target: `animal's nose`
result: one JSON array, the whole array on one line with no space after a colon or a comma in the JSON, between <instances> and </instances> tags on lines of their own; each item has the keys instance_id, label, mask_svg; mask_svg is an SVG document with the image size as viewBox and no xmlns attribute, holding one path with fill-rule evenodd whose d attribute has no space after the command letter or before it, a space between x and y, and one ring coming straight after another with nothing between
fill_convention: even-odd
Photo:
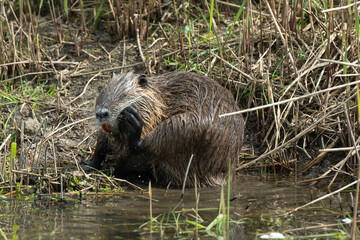
<instances>
[{"instance_id":1,"label":"animal's nose","mask_svg":"<svg viewBox=\"0 0 360 240\"><path fill-rule=\"evenodd\" d=\"M106 120L109 116L109 110L105 108L99 108L101 109L97 109L96 112L96 117L97 119L102 121Z\"/></svg>"}]
</instances>

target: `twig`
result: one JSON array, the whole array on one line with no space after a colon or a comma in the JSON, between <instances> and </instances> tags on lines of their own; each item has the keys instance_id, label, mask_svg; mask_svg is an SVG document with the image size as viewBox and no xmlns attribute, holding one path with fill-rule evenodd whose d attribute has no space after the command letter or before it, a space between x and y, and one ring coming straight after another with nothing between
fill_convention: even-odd
<instances>
[{"instance_id":1,"label":"twig","mask_svg":"<svg viewBox=\"0 0 360 240\"><path fill-rule=\"evenodd\" d=\"M354 208L353 213L353 217L352 222L353 220L352 229L352 239L355 239L356 233L356 225L358 210L359 199L360 181L359 183L360 177L360 165L358 161L358 165L357 179L358 179L356 187L356 192ZM347 126L350 133L352 143L355 149L356 155L358 160L360 159L359 151L358 151L356 146L357 146L355 139L354 133L352 129L351 128L351 124L349 118L349 116L345 102L343 105L346 118Z\"/></svg>"},{"instance_id":2,"label":"twig","mask_svg":"<svg viewBox=\"0 0 360 240\"><path fill-rule=\"evenodd\" d=\"M109 53L103 45L99 42L100 47L107 53L109 62L110 64L112 61L111 57L111 53Z\"/></svg>"},{"instance_id":3,"label":"twig","mask_svg":"<svg viewBox=\"0 0 360 240\"><path fill-rule=\"evenodd\" d=\"M306 231L312 229L324 229L332 227L343 227L343 225L347 225L351 223L345 223L341 222L341 223L328 224L324 224L312 226L303 227L291 229L289 229L282 232L285 233L297 231ZM358 224L360 221L357 221Z\"/></svg>"},{"instance_id":4,"label":"twig","mask_svg":"<svg viewBox=\"0 0 360 240\"><path fill-rule=\"evenodd\" d=\"M39 168L40 163L40 159L42 147L43 147L44 139L46 133L47 121L48 123L47 118L48 117L45 117L43 130L43 134L41 138L41 142L40 144L38 156L37 161L37 165L40 173L40 166Z\"/></svg>"},{"instance_id":5,"label":"twig","mask_svg":"<svg viewBox=\"0 0 360 240\"><path fill-rule=\"evenodd\" d=\"M357 180L335 191L318 198L308 203L296 208L295 209L288 212L283 215L288 215L301 209L309 206L315 203L327 198L344 190L360 182L360 179Z\"/></svg>"},{"instance_id":6,"label":"twig","mask_svg":"<svg viewBox=\"0 0 360 240\"><path fill-rule=\"evenodd\" d=\"M217 0L217 3L232 7L239 8L241 8L241 5L237 5L233 3L221 1L219 0ZM261 13L259 11L255 10L254 11L251 7L250 12L252 12L257 14ZM269 16L271 15L262 13L264 17L265 16ZM246 9L246 7L243 8Z\"/></svg>"},{"instance_id":7,"label":"twig","mask_svg":"<svg viewBox=\"0 0 360 240\"><path fill-rule=\"evenodd\" d=\"M252 81L254 81L254 79L249 75L237 68L224 59L220 57L216 54L211 51L210 52L210 53L220 60L224 62L225 64L225 66L230 67L228 68L232 69L241 74L247 78Z\"/></svg>"},{"instance_id":8,"label":"twig","mask_svg":"<svg viewBox=\"0 0 360 240\"><path fill-rule=\"evenodd\" d=\"M346 151L350 151L355 150L355 148L356 147L344 147L340 148L333 148L319 149L319 152L333 152ZM358 149L360 149L360 146L357 146L356 149L360 150Z\"/></svg>"},{"instance_id":9,"label":"twig","mask_svg":"<svg viewBox=\"0 0 360 240\"><path fill-rule=\"evenodd\" d=\"M26 161L29 152L32 145L35 141L35 138L36 140L38 134L42 128L42 127L46 121L47 120L46 116L45 118L41 125L38 129L33 138L29 146L28 145L28 149L24 157L24 158L27 163L27 159Z\"/></svg>"},{"instance_id":10,"label":"twig","mask_svg":"<svg viewBox=\"0 0 360 240\"><path fill-rule=\"evenodd\" d=\"M166 41L170 44L171 44L170 40L167 34L163 28L160 22L158 23L160 24L158 24L162 32L165 37Z\"/></svg>"},{"instance_id":11,"label":"twig","mask_svg":"<svg viewBox=\"0 0 360 240\"><path fill-rule=\"evenodd\" d=\"M148 191L149 197L149 201L150 217L150 230L152 231L153 220L152 209L152 191L151 184L151 180L149 180L149 193Z\"/></svg>"},{"instance_id":12,"label":"twig","mask_svg":"<svg viewBox=\"0 0 360 240\"><path fill-rule=\"evenodd\" d=\"M349 158L353 156L353 152L349 152L346 157L335 165L330 168L330 169L320 176L320 178L327 176L330 173L336 169L337 170L335 175L333 179L328 186L328 188L330 188L332 184L335 180L339 171L348 160ZM311 184L313 185L317 183L319 181L317 180L313 180L315 181ZM357 138L359 139L355 142L358 144L360 140L360 138Z\"/></svg>"},{"instance_id":13,"label":"twig","mask_svg":"<svg viewBox=\"0 0 360 240\"><path fill-rule=\"evenodd\" d=\"M77 148L91 136L99 130L96 129L94 130L87 136L81 141L76 145L76 149Z\"/></svg>"},{"instance_id":14,"label":"twig","mask_svg":"<svg viewBox=\"0 0 360 240\"><path fill-rule=\"evenodd\" d=\"M138 26L137 28L136 26L136 38L138 47L139 53L144 64L146 63L146 60L143 53L140 41L139 30ZM134 20L136 25L138 24L136 24L138 20L137 18Z\"/></svg>"},{"instance_id":15,"label":"twig","mask_svg":"<svg viewBox=\"0 0 360 240\"><path fill-rule=\"evenodd\" d=\"M294 60L292 56L291 51L286 43L285 39L284 38L281 30L274 15L270 6L267 0L265 0L266 5L269 11L274 23L277 30L283 43L286 48L288 54L291 62L295 70L296 73L297 71L296 66Z\"/></svg>"},{"instance_id":16,"label":"twig","mask_svg":"<svg viewBox=\"0 0 360 240\"><path fill-rule=\"evenodd\" d=\"M128 184L130 186L136 190L139 190L140 192L144 192L144 189L124 179L114 178L113 178L114 180Z\"/></svg>"},{"instance_id":17,"label":"twig","mask_svg":"<svg viewBox=\"0 0 360 240\"><path fill-rule=\"evenodd\" d=\"M180 199L183 199L185 188L188 175L191 163L193 158L193 154L192 154L189 160L187 168L185 174L183 183L181 196Z\"/></svg>"},{"instance_id":18,"label":"twig","mask_svg":"<svg viewBox=\"0 0 360 240\"><path fill-rule=\"evenodd\" d=\"M90 116L92 117L88 117L74 122L66 125L62 127L57 129L51 133L47 136L46 135L46 140L47 140L56 133L60 131L65 128L67 128L76 124L89 120L94 118L94 116Z\"/></svg>"},{"instance_id":19,"label":"twig","mask_svg":"<svg viewBox=\"0 0 360 240\"><path fill-rule=\"evenodd\" d=\"M58 176L57 167L56 155L55 150L54 141L52 137L51 142L52 142L53 156L54 162L55 174L56 178Z\"/></svg>"},{"instance_id":20,"label":"twig","mask_svg":"<svg viewBox=\"0 0 360 240\"><path fill-rule=\"evenodd\" d=\"M49 179L51 179L51 176L46 174L42 174L25 171L17 170L12 170L12 172L19 174L25 175L29 175L39 177L43 177Z\"/></svg>"},{"instance_id":21,"label":"twig","mask_svg":"<svg viewBox=\"0 0 360 240\"><path fill-rule=\"evenodd\" d=\"M321 152L320 154L309 163L297 172L300 173L305 171L317 163L322 159L324 158L327 153L328 152ZM333 147L337 142L339 139L339 137L337 137L330 143L329 147Z\"/></svg>"},{"instance_id":22,"label":"twig","mask_svg":"<svg viewBox=\"0 0 360 240\"><path fill-rule=\"evenodd\" d=\"M63 174L60 174L60 199L63 200L64 193L63 192Z\"/></svg>"},{"instance_id":23,"label":"twig","mask_svg":"<svg viewBox=\"0 0 360 240\"><path fill-rule=\"evenodd\" d=\"M101 72L105 72L117 70L122 69L128 68L132 68L139 65L143 65L145 63L139 62L137 63L131 64L123 66L119 66L105 69L102 69ZM99 72L100 71L92 71L90 72L84 72L76 73L69 75L72 77L88 75L95 74Z\"/></svg>"},{"instance_id":24,"label":"twig","mask_svg":"<svg viewBox=\"0 0 360 240\"><path fill-rule=\"evenodd\" d=\"M72 65L76 65L80 63L80 62L61 61L40 61L28 60L24 60L26 61L22 61L12 62L8 63L0 64L0 68L2 67L15 65L24 64L36 63L49 64L59 64Z\"/></svg>"},{"instance_id":25,"label":"twig","mask_svg":"<svg viewBox=\"0 0 360 240\"><path fill-rule=\"evenodd\" d=\"M85 86L83 90L80 95L79 95L72 100L69 104L71 104L78 99L85 93L87 88L91 81L101 74L102 71L99 72L91 78L89 80Z\"/></svg>"},{"instance_id":26,"label":"twig","mask_svg":"<svg viewBox=\"0 0 360 240\"><path fill-rule=\"evenodd\" d=\"M126 52L126 39L124 34L123 48L122 63L122 67L124 67L126 63L126 55L127 57ZM123 70L121 70L121 73L123 73Z\"/></svg>"},{"instance_id":27,"label":"twig","mask_svg":"<svg viewBox=\"0 0 360 240\"><path fill-rule=\"evenodd\" d=\"M352 74L335 74L334 77L355 77L360 76L360 73L356 73Z\"/></svg>"},{"instance_id":28,"label":"twig","mask_svg":"<svg viewBox=\"0 0 360 240\"><path fill-rule=\"evenodd\" d=\"M321 13L334 12L332 11L344 10L358 4L360 4L360 1L353 3L351 3L351 4L339 7L327 9L326 10L322 10Z\"/></svg>"},{"instance_id":29,"label":"twig","mask_svg":"<svg viewBox=\"0 0 360 240\"><path fill-rule=\"evenodd\" d=\"M21 133L20 140L21 144L20 149L21 147L20 155L20 159L19 166L20 170L22 168L24 168L25 163L24 158L25 160L24 155L24 128L25 122L23 119L21 122Z\"/></svg>"},{"instance_id":30,"label":"twig","mask_svg":"<svg viewBox=\"0 0 360 240\"><path fill-rule=\"evenodd\" d=\"M44 71L40 72L33 72L19 75L11 78L3 79L2 81L3 83L8 82L12 82L10 81L14 80L28 76L37 75L50 73L54 73L54 71Z\"/></svg>"},{"instance_id":31,"label":"twig","mask_svg":"<svg viewBox=\"0 0 360 240\"><path fill-rule=\"evenodd\" d=\"M5 145L6 143L10 138L11 136L11 134L9 134L0 146L0 152L1 150Z\"/></svg>"},{"instance_id":32,"label":"twig","mask_svg":"<svg viewBox=\"0 0 360 240\"><path fill-rule=\"evenodd\" d=\"M329 59L320 59L320 61L331 63L342 65L356 67L360 67L360 64L356 64L358 61L357 60L354 62L353 63L349 62L345 62Z\"/></svg>"},{"instance_id":33,"label":"twig","mask_svg":"<svg viewBox=\"0 0 360 240\"><path fill-rule=\"evenodd\" d=\"M324 89L322 90L311 93L297 97L292 98L280 101L273 103L260 106L242 110L230 113L223 114L219 115L219 117L223 117L235 115L253 111L270 107L278 105L283 104L294 101L298 101L298 100L306 98L323 93L342 88L360 83L360 80L352 82L351 82L333 87ZM351 96L354 97L355 95Z\"/></svg>"},{"instance_id":34,"label":"twig","mask_svg":"<svg viewBox=\"0 0 360 240\"><path fill-rule=\"evenodd\" d=\"M97 57L95 56L83 49L80 50L94 59L94 61L95 61L99 60L101 57L102 56Z\"/></svg>"},{"instance_id":35,"label":"twig","mask_svg":"<svg viewBox=\"0 0 360 240\"><path fill-rule=\"evenodd\" d=\"M256 159L251 161L247 163L242 165L235 170L238 171L250 165L254 164L259 161L273 154L286 147L290 144L304 136L313 129L322 121L341 107L342 105L339 104L339 105L329 112L325 114L315 122L306 129L297 135L293 138L289 140L281 145L275 148L267 153L262 155ZM344 102L344 103L350 100L357 95L355 93L345 101Z\"/></svg>"}]
</instances>

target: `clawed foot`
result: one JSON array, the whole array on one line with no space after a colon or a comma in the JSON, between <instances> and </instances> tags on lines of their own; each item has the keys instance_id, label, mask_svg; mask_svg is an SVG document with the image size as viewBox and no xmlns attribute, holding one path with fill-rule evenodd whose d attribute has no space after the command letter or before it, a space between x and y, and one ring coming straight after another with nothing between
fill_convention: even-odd
<instances>
[{"instance_id":1,"label":"clawed foot","mask_svg":"<svg viewBox=\"0 0 360 240\"><path fill-rule=\"evenodd\" d=\"M90 163L87 161L82 160L80 163L81 168L87 173L90 173L95 171L97 169L93 167L92 167Z\"/></svg>"},{"instance_id":2,"label":"clawed foot","mask_svg":"<svg viewBox=\"0 0 360 240\"><path fill-rule=\"evenodd\" d=\"M118 119L120 123L119 125L123 125L124 129L126 132L128 137L128 141L130 150L134 153L139 153L142 151L143 147L143 141L141 138L142 129L143 125L143 122L140 116L135 108L131 107L127 107L124 111L119 114Z\"/></svg>"}]
</instances>

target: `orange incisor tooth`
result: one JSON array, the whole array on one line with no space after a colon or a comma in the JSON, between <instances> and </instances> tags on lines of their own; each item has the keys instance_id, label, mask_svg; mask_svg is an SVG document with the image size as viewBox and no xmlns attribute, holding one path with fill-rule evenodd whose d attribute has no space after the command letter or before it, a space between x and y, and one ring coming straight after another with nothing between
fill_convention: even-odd
<instances>
[{"instance_id":1,"label":"orange incisor tooth","mask_svg":"<svg viewBox=\"0 0 360 240\"><path fill-rule=\"evenodd\" d=\"M102 126L103 129L108 132L112 132L111 131L107 123L104 123Z\"/></svg>"}]
</instances>

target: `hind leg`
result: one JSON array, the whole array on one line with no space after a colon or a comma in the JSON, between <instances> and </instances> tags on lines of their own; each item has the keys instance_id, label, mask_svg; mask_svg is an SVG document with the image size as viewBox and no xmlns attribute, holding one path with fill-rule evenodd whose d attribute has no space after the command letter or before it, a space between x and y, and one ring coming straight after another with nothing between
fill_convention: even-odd
<instances>
[{"instance_id":1,"label":"hind leg","mask_svg":"<svg viewBox=\"0 0 360 240\"><path fill-rule=\"evenodd\" d=\"M144 149L151 154L153 163L155 176L158 175L167 182L171 181L177 185L181 185L183 182L187 166L191 155L193 154L193 160L190 167L189 174L189 180L186 185L193 186L195 175L200 185L220 185L222 181L226 178L229 164L229 161L235 161L242 141L242 133L237 131L236 124L232 121L228 119L210 121L207 119L200 119L195 115L190 113L176 115L162 122L151 132L144 138ZM238 134L239 136L229 138L229 134ZM243 122L239 121L240 125L238 129L243 129Z\"/></svg>"}]
</instances>

